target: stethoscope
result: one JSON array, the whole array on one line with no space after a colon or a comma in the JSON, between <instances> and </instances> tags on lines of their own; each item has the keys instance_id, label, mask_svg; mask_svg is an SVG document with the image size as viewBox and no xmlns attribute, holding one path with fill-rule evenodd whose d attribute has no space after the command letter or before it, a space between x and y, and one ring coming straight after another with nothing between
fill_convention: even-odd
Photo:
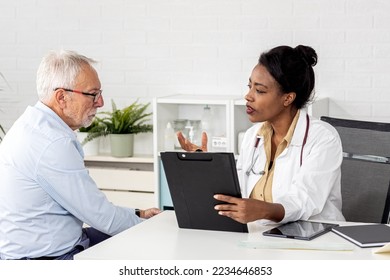
<instances>
[{"instance_id":1,"label":"stethoscope","mask_svg":"<svg viewBox=\"0 0 390 280\"><path fill-rule=\"evenodd\" d=\"M256 136L256 138L252 153L251 162L250 166L249 167L245 173L248 177L249 176L251 172L255 175L264 175L265 173L265 171L261 171L257 172L254 171L253 168L259 156L259 154L255 157L257 158L254 157L256 149L258 148L258 145L261 138L260 136ZM300 156L300 167L302 164L303 150L307 140L309 128L309 124L310 122L308 114L306 114L306 128L305 133L302 144Z\"/></svg>"}]
</instances>

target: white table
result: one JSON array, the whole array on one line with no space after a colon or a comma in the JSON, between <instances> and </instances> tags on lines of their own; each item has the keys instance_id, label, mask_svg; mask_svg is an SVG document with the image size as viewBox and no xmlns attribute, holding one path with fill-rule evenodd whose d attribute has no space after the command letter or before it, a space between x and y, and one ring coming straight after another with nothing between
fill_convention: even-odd
<instances>
[{"instance_id":1,"label":"white table","mask_svg":"<svg viewBox=\"0 0 390 280\"><path fill-rule=\"evenodd\" d=\"M250 227L250 233L243 233L182 229L178 227L174 211L165 211L160 214L76 255L75 260L87 259L92 260L199 260L207 259L212 260L254 259L277 260L333 260L342 259L353 260L358 259L367 260L371 259L390 260L390 254L373 254L373 248L362 249L346 240L331 232L325 234L311 241L305 241L262 236L262 232L271 226L257 227ZM348 246L349 250L326 250L288 249L291 244L304 246L325 247L333 245ZM242 246L242 242L254 242L268 248L255 249Z\"/></svg>"}]
</instances>

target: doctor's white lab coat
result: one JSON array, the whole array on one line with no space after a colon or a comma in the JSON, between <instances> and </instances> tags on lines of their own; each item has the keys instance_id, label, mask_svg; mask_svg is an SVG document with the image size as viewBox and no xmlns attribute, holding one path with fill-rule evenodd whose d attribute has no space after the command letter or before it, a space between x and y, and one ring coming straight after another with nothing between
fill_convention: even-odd
<instances>
[{"instance_id":1,"label":"doctor's white lab coat","mask_svg":"<svg viewBox=\"0 0 390 280\"><path fill-rule=\"evenodd\" d=\"M290 145L274 161L274 173L272 187L272 194L273 202L282 204L285 210L285 215L281 223L298 220L316 219L332 221L345 221L341 211L341 190L340 181L341 177L342 149L341 141L337 132L330 124L310 117L307 141L303 149L302 166L300 163L301 151L307 123L305 110L301 110L299 118ZM258 131L262 124L257 123L246 131L243 140L237 165L238 174L243 198L249 197L256 183L262 175L257 175L250 171L251 163L255 158L253 169L258 173L264 169L266 161L266 156L264 148L264 139L260 138L257 148L254 148ZM259 223L273 223L267 220L260 220Z\"/></svg>"}]
</instances>

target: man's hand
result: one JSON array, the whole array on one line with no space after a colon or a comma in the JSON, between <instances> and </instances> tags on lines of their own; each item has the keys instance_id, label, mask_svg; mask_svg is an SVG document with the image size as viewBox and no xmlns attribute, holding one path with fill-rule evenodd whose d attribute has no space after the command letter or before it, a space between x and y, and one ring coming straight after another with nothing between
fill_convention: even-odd
<instances>
[{"instance_id":1,"label":"man's hand","mask_svg":"<svg viewBox=\"0 0 390 280\"><path fill-rule=\"evenodd\" d=\"M149 208L151 209L141 210L140 211L140 218L142 218L147 219L152 217L162 212L161 211L161 210L157 208Z\"/></svg>"}]
</instances>

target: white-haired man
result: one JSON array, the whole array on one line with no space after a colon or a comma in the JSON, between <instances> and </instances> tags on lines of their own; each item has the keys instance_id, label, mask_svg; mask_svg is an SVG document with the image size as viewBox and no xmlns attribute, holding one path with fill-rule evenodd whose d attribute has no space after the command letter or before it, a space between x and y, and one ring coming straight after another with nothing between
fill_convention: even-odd
<instances>
[{"instance_id":1,"label":"white-haired man","mask_svg":"<svg viewBox=\"0 0 390 280\"><path fill-rule=\"evenodd\" d=\"M134 209L116 206L109 202L89 175L84 163L82 148L73 130L90 125L99 107L104 105L100 81L97 73L92 65L95 61L75 52L63 51L51 52L44 57L37 72L37 89L39 100L34 106L29 106L7 133L0 146L0 259L72 259L75 254L141 222L143 218L149 218L159 213L160 209L154 208L138 211ZM83 223L91 227L84 228Z\"/></svg>"}]
</instances>

